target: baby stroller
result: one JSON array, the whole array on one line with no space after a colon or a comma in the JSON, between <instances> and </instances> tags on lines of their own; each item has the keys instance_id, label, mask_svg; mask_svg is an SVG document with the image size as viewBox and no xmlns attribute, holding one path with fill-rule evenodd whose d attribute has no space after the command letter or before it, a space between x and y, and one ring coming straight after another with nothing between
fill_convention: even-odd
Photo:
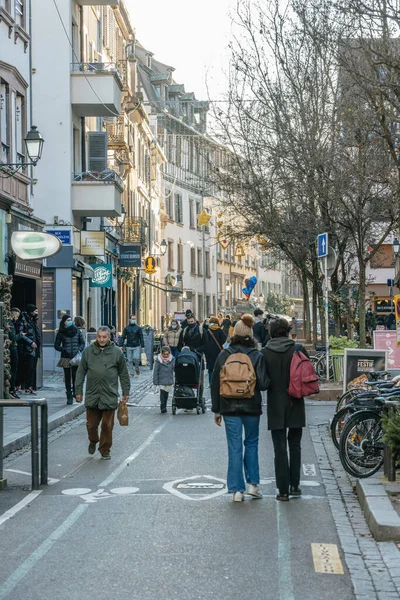
<instances>
[{"instance_id":1,"label":"baby stroller","mask_svg":"<svg viewBox=\"0 0 400 600\"><path fill-rule=\"evenodd\" d=\"M201 375L201 357L195 352L190 351L188 348L184 348L178 355L175 360L175 381L172 400L172 412L175 416L177 408L182 409L196 409L197 414L205 413L205 402L202 396Z\"/></svg>"}]
</instances>

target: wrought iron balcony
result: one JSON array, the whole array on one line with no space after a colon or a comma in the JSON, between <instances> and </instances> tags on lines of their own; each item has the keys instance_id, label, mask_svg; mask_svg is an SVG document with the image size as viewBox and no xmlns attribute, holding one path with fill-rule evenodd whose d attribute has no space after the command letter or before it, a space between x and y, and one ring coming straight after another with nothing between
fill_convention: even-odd
<instances>
[{"instance_id":1,"label":"wrought iron balcony","mask_svg":"<svg viewBox=\"0 0 400 600\"><path fill-rule=\"evenodd\" d=\"M126 218L124 224L122 228L122 239L124 243L134 243L139 244L143 247L147 247L148 244L146 231L147 225L146 221L142 218L138 217L133 217L129 218Z\"/></svg>"}]
</instances>

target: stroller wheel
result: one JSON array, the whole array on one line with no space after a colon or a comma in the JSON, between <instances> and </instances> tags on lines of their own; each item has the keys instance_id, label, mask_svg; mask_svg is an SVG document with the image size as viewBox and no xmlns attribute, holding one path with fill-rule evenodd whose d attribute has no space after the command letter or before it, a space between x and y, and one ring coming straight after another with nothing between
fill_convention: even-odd
<instances>
[{"instance_id":1,"label":"stroller wheel","mask_svg":"<svg viewBox=\"0 0 400 600\"><path fill-rule=\"evenodd\" d=\"M206 411L206 408L204 404L203 404L201 408L202 413L203 415Z\"/></svg>"},{"instance_id":2,"label":"stroller wheel","mask_svg":"<svg viewBox=\"0 0 400 600\"><path fill-rule=\"evenodd\" d=\"M172 414L175 415L176 413L176 407L174 404L172 407Z\"/></svg>"},{"instance_id":3,"label":"stroller wheel","mask_svg":"<svg viewBox=\"0 0 400 600\"><path fill-rule=\"evenodd\" d=\"M196 407L196 411L199 416L200 413L200 407L198 404Z\"/></svg>"}]
</instances>

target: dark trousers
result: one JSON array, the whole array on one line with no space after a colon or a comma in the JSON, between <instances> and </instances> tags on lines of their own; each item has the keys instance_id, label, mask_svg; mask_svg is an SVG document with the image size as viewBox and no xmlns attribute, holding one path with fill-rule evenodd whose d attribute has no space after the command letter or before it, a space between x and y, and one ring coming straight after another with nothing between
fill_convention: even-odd
<instances>
[{"instance_id":1,"label":"dark trousers","mask_svg":"<svg viewBox=\"0 0 400 600\"><path fill-rule=\"evenodd\" d=\"M74 367L64 368L64 375L65 385L67 396L71 394L71 382L72 384L72 396L75 397L75 383L76 375L78 368L77 366Z\"/></svg>"},{"instance_id":2,"label":"dark trousers","mask_svg":"<svg viewBox=\"0 0 400 600\"><path fill-rule=\"evenodd\" d=\"M103 455L109 453L112 445L112 432L114 424L114 418L115 410L104 410L92 408L86 408L87 428L89 441L96 443L100 441L99 448L99 452ZM99 439L98 428L101 421L101 426L100 437Z\"/></svg>"},{"instance_id":3,"label":"dark trousers","mask_svg":"<svg viewBox=\"0 0 400 600\"><path fill-rule=\"evenodd\" d=\"M275 469L276 485L280 494L289 494L289 486L298 487L300 482L301 456L301 448L302 428L290 428L288 429L272 430L271 433L274 446L275 461ZM289 445L289 456L288 453L288 447Z\"/></svg>"},{"instance_id":4,"label":"dark trousers","mask_svg":"<svg viewBox=\"0 0 400 600\"><path fill-rule=\"evenodd\" d=\"M10 386L10 390L13 391L15 390L17 377L18 367L18 352L17 348L12 348L11 346L10 351L10 365L11 373Z\"/></svg>"},{"instance_id":5,"label":"dark trousers","mask_svg":"<svg viewBox=\"0 0 400 600\"><path fill-rule=\"evenodd\" d=\"M160 392L160 406L161 410L162 410L166 409L169 393L166 391L161 389Z\"/></svg>"},{"instance_id":6,"label":"dark trousers","mask_svg":"<svg viewBox=\"0 0 400 600\"><path fill-rule=\"evenodd\" d=\"M35 370L37 360L35 356L25 354L21 354L19 358L18 377L18 383L22 388L26 390L30 388L30 387L35 388L36 376Z\"/></svg>"}]
</instances>

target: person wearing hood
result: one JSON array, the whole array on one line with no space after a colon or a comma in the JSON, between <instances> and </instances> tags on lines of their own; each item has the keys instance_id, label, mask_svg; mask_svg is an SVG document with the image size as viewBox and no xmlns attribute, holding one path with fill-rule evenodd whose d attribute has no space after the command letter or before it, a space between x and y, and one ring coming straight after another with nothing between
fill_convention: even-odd
<instances>
[{"instance_id":1,"label":"person wearing hood","mask_svg":"<svg viewBox=\"0 0 400 600\"><path fill-rule=\"evenodd\" d=\"M107 460L111 458L110 450L112 446L112 433L114 422L115 411L118 407L118 382L122 389L122 398L121 403L126 404L129 398L130 388L130 377L124 356L120 349L110 340L110 331L108 327L103 326L97 330L96 340L84 349L77 373L75 385L76 389L76 400L79 404L83 398L83 386L86 377L87 381L85 393L85 403L89 444L88 451L92 456L95 452L97 443L99 442L98 448L102 459ZM98 434L98 428L101 423L100 438Z\"/></svg>"},{"instance_id":2,"label":"person wearing hood","mask_svg":"<svg viewBox=\"0 0 400 600\"><path fill-rule=\"evenodd\" d=\"M176 319L172 319L169 327L164 332L162 339L162 346L168 346L171 350L174 359L178 353L178 349L177 348L179 340L181 329L179 323Z\"/></svg>"},{"instance_id":3,"label":"person wearing hood","mask_svg":"<svg viewBox=\"0 0 400 600\"><path fill-rule=\"evenodd\" d=\"M26 312L22 312L18 321L19 332L23 336L18 343L18 350L19 356L18 381L24 386L25 394L36 395L36 370L37 362L40 357L41 339L41 334L38 323L38 307L32 304L27 304Z\"/></svg>"},{"instance_id":4,"label":"person wearing hood","mask_svg":"<svg viewBox=\"0 0 400 600\"><path fill-rule=\"evenodd\" d=\"M167 403L170 390L171 392L174 379L174 372L175 360L168 346L164 345L161 350L161 352L157 357L154 364L153 377L153 384L160 387L160 405L161 413L167 413Z\"/></svg>"},{"instance_id":5,"label":"person wearing hood","mask_svg":"<svg viewBox=\"0 0 400 600\"><path fill-rule=\"evenodd\" d=\"M271 338L262 352L266 360L271 380L268 391L267 408L268 428L271 432L274 447L276 484L278 489L277 500L288 501L290 496L301 496L301 491L299 485L300 481L302 428L306 425L304 398L295 398L289 395L288 391L290 380L290 365L295 348L294 340L288 338L292 326L284 319L280 318L270 322L270 334ZM308 357L306 349L298 343L295 347ZM289 447L289 457L287 447Z\"/></svg>"},{"instance_id":6,"label":"person wearing hood","mask_svg":"<svg viewBox=\"0 0 400 600\"><path fill-rule=\"evenodd\" d=\"M191 309L187 309L185 312L185 318L181 323L181 330L185 329L188 325L188 317L193 314Z\"/></svg>"},{"instance_id":7,"label":"person wearing hood","mask_svg":"<svg viewBox=\"0 0 400 600\"><path fill-rule=\"evenodd\" d=\"M247 484L247 493L255 498L261 498L262 494L259 487L260 478L258 456L259 425L262 408L261 391L268 389L269 379L266 362L261 352L257 350L257 343L253 336L254 318L249 314L244 314L236 324L229 348L222 351L219 355L215 363L211 386L212 408L215 423L220 427L223 417L228 447L228 466L227 481L228 491L233 494L233 501L240 502L244 500L244 494L246 490L245 477ZM256 380L254 394L251 398L238 397L228 398L220 394L221 388L220 373L228 358L239 353L247 355L252 364ZM244 428L244 444L242 440Z\"/></svg>"},{"instance_id":8,"label":"person wearing hood","mask_svg":"<svg viewBox=\"0 0 400 600\"><path fill-rule=\"evenodd\" d=\"M204 334L204 352L206 359L210 387L211 384L215 363L220 352L221 352L226 341L226 337L219 324L219 319L214 316L210 316L208 325L205 329Z\"/></svg>"},{"instance_id":9,"label":"person wearing hood","mask_svg":"<svg viewBox=\"0 0 400 600\"><path fill-rule=\"evenodd\" d=\"M71 366L70 361L78 352L82 352L85 346L85 340L80 329L74 323L70 315L64 315L61 320L54 344L54 349L62 354L57 366L64 368L64 378L67 400L67 405L72 405L75 395L75 383L78 366Z\"/></svg>"}]
</instances>

